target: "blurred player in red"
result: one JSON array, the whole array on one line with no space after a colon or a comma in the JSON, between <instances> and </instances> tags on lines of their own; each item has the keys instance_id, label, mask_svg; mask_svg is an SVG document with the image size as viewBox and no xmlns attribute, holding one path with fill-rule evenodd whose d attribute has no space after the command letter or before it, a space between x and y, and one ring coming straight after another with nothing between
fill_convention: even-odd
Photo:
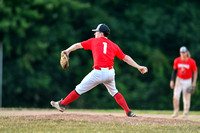
<instances>
[{"instance_id":1,"label":"blurred player in red","mask_svg":"<svg viewBox=\"0 0 200 133\"><path fill-rule=\"evenodd\" d=\"M174 89L173 102L174 112L172 116L174 118L178 116L179 108L179 102L181 91L183 94L183 101L184 105L183 118L187 117L189 110L190 106L191 94L186 92L186 88L187 88L192 85L194 90L196 86L197 76L197 68L196 63L191 57L190 59L190 54L186 47L184 46L183 45L180 49L180 57L176 58L174 61L173 70L170 83L170 88L173 89ZM193 82L192 80L193 78ZM175 84L174 82L175 80Z\"/></svg>"},{"instance_id":2,"label":"blurred player in red","mask_svg":"<svg viewBox=\"0 0 200 133\"><path fill-rule=\"evenodd\" d=\"M124 54L117 44L113 43L112 41L108 39L108 35L110 34L110 30L108 26L105 24L99 24L96 29L93 29L95 37L83 42L74 44L67 49L65 51L68 56L72 51L73 51L84 48L86 50L91 50L92 52L94 64L93 69L76 87L64 100L60 99L62 100L55 102L56 101L51 101L51 105L56 108L60 111L62 112L65 110L65 106L69 104L71 102L75 100L82 94L92 89L99 84L104 84L111 96L113 96L118 104L125 110L127 116L131 117L135 117L136 116L129 108L124 98L118 91L115 84L115 75L114 64L113 62L116 55L120 60L121 60L136 68L143 74L147 72L148 71L147 67L138 65L130 56Z\"/></svg>"}]
</instances>

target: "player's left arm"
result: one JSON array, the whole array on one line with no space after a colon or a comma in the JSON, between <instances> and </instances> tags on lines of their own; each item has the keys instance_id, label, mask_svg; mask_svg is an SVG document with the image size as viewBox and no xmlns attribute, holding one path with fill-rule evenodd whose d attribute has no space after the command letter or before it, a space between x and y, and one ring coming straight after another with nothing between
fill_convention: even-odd
<instances>
[{"instance_id":1,"label":"player's left arm","mask_svg":"<svg viewBox=\"0 0 200 133\"><path fill-rule=\"evenodd\" d=\"M76 50L79 49L83 48L84 47L80 44L82 43L76 43L74 44L65 50L65 52L69 57L69 55L71 52Z\"/></svg>"},{"instance_id":2,"label":"player's left arm","mask_svg":"<svg viewBox=\"0 0 200 133\"><path fill-rule=\"evenodd\" d=\"M195 90L196 87L196 83L198 75L198 71L194 71L193 74L193 80L192 85Z\"/></svg>"},{"instance_id":3,"label":"player's left arm","mask_svg":"<svg viewBox=\"0 0 200 133\"><path fill-rule=\"evenodd\" d=\"M147 67L138 65L130 56L126 55L125 56L123 60L125 62L131 66L136 68L143 74L147 72L148 72L148 71Z\"/></svg>"},{"instance_id":4,"label":"player's left arm","mask_svg":"<svg viewBox=\"0 0 200 133\"><path fill-rule=\"evenodd\" d=\"M193 74L193 80L192 84L194 91L196 87L196 83L198 75L198 69L195 61L193 59L193 68L192 66Z\"/></svg>"}]
</instances>

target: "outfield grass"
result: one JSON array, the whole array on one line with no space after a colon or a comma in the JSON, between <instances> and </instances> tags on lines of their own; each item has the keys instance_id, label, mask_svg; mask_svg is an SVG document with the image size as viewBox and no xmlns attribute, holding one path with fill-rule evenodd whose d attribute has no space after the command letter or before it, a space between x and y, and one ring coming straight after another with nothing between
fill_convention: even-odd
<instances>
[{"instance_id":1,"label":"outfield grass","mask_svg":"<svg viewBox=\"0 0 200 133\"><path fill-rule=\"evenodd\" d=\"M0 123L0 132L5 133L7 132L12 133L30 133L28 132L35 133L86 133L133 133L137 132L140 133L152 133L156 132L165 133L196 133L200 132L200 127L195 125L165 125L140 124L132 124L116 123L118 122L112 123L106 123L98 122L94 123L83 121L69 121L61 120L41 119L24 119L20 118L16 119L12 119L8 117L4 117L6 118L1 118Z\"/></svg>"},{"instance_id":2,"label":"outfield grass","mask_svg":"<svg viewBox=\"0 0 200 133\"><path fill-rule=\"evenodd\" d=\"M73 120L67 121L63 119L51 120L53 119L33 119L35 118L26 119L22 117L15 117L0 115L0 133L34 133L158 133L156 132L163 133L200 133L200 126L198 125L170 125L148 124L140 124L125 123L115 122L111 123L99 122L77 121ZM139 110L135 110L134 112L138 114L170 114L173 112L171 111L161 111ZM124 113L123 110L76 110L70 109L70 111L90 112L115 113ZM195 115L196 115L200 114L200 112L198 111L191 111L190 114ZM5 110L12 110L10 109L2 109ZM18 110L24 110L24 109L16 109ZM25 110L29 110L30 109L26 109ZM34 110L36 109L32 109L30 110Z\"/></svg>"}]
</instances>

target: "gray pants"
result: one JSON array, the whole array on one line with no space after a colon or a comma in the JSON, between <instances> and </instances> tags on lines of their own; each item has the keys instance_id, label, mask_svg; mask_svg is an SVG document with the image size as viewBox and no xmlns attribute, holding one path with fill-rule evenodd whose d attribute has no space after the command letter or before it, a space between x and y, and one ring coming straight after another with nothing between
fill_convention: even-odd
<instances>
[{"instance_id":1,"label":"gray pants","mask_svg":"<svg viewBox=\"0 0 200 133\"><path fill-rule=\"evenodd\" d=\"M190 79L182 79L178 77L177 76L174 90L173 100L174 112L174 114L178 114L179 110L179 103L181 92L183 93L183 98L184 110L183 115L187 115L189 111L190 108L191 94L186 92L186 88L192 85L192 81L191 77Z\"/></svg>"},{"instance_id":2,"label":"gray pants","mask_svg":"<svg viewBox=\"0 0 200 133\"><path fill-rule=\"evenodd\" d=\"M81 95L82 94L90 90L99 84L103 84L105 85L107 89L110 94L110 95L114 96L114 95L119 92L118 91L116 88L115 81L115 71L112 67L112 69L106 68L101 68L101 70L97 70L95 69L93 70L86 76L85 77L81 82L79 85L77 85L75 89L77 93Z\"/></svg>"}]
</instances>

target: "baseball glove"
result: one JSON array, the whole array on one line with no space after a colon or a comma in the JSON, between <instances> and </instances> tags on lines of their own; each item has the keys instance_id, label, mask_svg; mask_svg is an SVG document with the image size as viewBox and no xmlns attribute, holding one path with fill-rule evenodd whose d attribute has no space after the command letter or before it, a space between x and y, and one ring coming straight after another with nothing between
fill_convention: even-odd
<instances>
[{"instance_id":1,"label":"baseball glove","mask_svg":"<svg viewBox=\"0 0 200 133\"><path fill-rule=\"evenodd\" d=\"M190 87L186 88L186 92L189 93L193 94L194 93L194 89L193 86L188 86Z\"/></svg>"},{"instance_id":2,"label":"baseball glove","mask_svg":"<svg viewBox=\"0 0 200 133\"><path fill-rule=\"evenodd\" d=\"M63 51L62 50L61 55L60 61L61 67L65 70L67 70L69 66L69 58L67 54Z\"/></svg>"}]
</instances>

